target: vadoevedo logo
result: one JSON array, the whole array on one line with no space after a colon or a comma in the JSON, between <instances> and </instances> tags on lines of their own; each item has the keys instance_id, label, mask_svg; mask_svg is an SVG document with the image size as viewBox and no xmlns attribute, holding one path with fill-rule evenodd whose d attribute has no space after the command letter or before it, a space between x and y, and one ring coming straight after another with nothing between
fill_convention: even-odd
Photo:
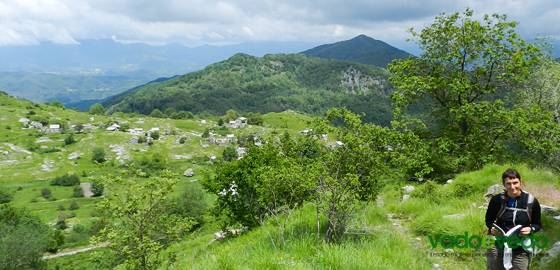
<instances>
[{"instance_id":1,"label":"vadoevedo logo","mask_svg":"<svg viewBox=\"0 0 560 270\"><path fill-rule=\"evenodd\" d=\"M516 235L511 236L507 238L503 237L496 240L490 235L485 235L482 237L475 235L469 236L468 232L465 231L464 235L460 235L452 236L448 235L438 236L434 239L431 235L429 238L432 247L436 248L440 243L443 248L478 248L482 246L488 249L493 248L495 241L501 249L503 248L506 242L512 248L520 246L524 248L537 248L541 249L547 246L548 240L545 236L541 235L535 237L532 231L530 235L521 237L521 238ZM526 241L528 238L530 242Z\"/></svg>"}]
</instances>

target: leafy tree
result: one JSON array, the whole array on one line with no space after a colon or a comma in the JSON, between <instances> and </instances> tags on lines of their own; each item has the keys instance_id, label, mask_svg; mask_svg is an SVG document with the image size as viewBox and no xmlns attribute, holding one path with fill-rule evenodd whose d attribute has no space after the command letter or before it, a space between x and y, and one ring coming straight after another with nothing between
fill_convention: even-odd
<instances>
[{"instance_id":1,"label":"leafy tree","mask_svg":"<svg viewBox=\"0 0 560 270\"><path fill-rule=\"evenodd\" d=\"M99 182L94 180L91 184L90 190L93 194L94 197L97 197L103 195L104 187L104 185L100 183Z\"/></svg>"},{"instance_id":2,"label":"leafy tree","mask_svg":"<svg viewBox=\"0 0 560 270\"><path fill-rule=\"evenodd\" d=\"M53 101L51 104L51 105L56 107L65 109L64 105L60 102L58 101Z\"/></svg>"},{"instance_id":3,"label":"leafy tree","mask_svg":"<svg viewBox=\"0 0 560 270\"><path fill-rule=\"evenodd\" d=\"M316 134L328 134L344 144L340 147L331 149L322 153L308 169L315 184L314 198L320 211L326 216L327 222L324 236L325 242L336 242L342 239L348 223L354 214L360 207L360 202L367 202L375 199L381 186L380 180L383 175L409 158L421 159L425 153L418 151L417 144L414 140L415 136L409 132L403 133L371 124L362 124L360 117L345 109L331 109L325 118L315 118L310 126ZM341 126L331 126L332 122L342 122ZM308 151L309 154L314 155L314 151ZM429 170L424 166L422 172Z\"/></svg>"},{"instance_id":4,"label":"leafy tree","mask_svg":"<svg viewBox=\"0 0 560 270\"><path fill-rule=\"evenodd\" d=\"M206 128L202 135L202 138L206 138L210 137L210 129Z\"/></svg>"},{"instance_id":5,"label":"leafy tree","mask_svg":"<svg viewBox=\"0 0 560 270\"><path fill-rule=\"evenodd\" d=\"M155 109L151 112L150 117L159 118L164 118L167 116L158 109Z\"/></svg>"},{"instance_id":6,"label":"leafy tree","mask_svg":"<svg viewBox=\"0 0 560 270\"><path fill-rule=\"evenodd\" d=\"M173 108L167 108L164 110L164 114L168 116L169 117L171 117L172 114L176 113L176 110Z\"/></svg>"},{"instance_id":7,"label":"leafy tree","mask_svg":"<svg viewBox=\"0 0 560 270\"><path fill-rule=\"evenodd\" d=\"M36 216L25 209L19 209L12 206L1 205L0 210L0 269L36 269L42 267L41 259L45 250L56 251L59 243L61 244L64 242L57 242L56 234Z\"/></svg>"},{"instance_id":8,"label":"leafy tree","mask_svg":"<svg viewBox=\"0 0 560 270\"><path fill-rule=\"evenodd\" d=\"M247 123L253 125L261 125L263 124L263 120L261 114L259 113L254 113L249 116L247 120Z\"/></svg>"},{"instance_id":9,"label":"leafy tree","mask_svg":"<svg viewBox=\"0 0 560 270\"><path fill-rule=\"evenodd\" d=\"M507 15L485 15L482 21L473 20L473 10L467 9L464 13L442 14L437 16L435 22L418 33L411 29L412 38L424 52L418 57L411 57L405 60L396 60L389 66L389 70L396 75L390 79L397 91L391 96L395 109L395 118L403 123L409 120L405 115L407 110L424 105L429 111L422 122L415 121L421 128L424 123L429 129L417 130L427 141L433 154L431 162L434 167L448 163L448 168L441 169L453 172L457 170L474 168L504 155L505 144L514 129L526 119L524 112L507 106L502 100L496 98L506 89L518 86L526 77L538 59L539 51L534 45L527 44L514 30L518 23L506 21ZM449 157L442 161L440 157Z\"/></svg>"},{"instance_id":10,"label":"leafy tree","mask_svg":"<svg viewBox=\"0 0 560 270\"><path fill-rule=\"evenodd\" d=\"M187 113L187 118L189 119L193 119L194 117L193 113L189 111Z\"/></svg>"},{"instance_id":11,"label":"leafy tree","mask_svg":"<svg viewBox=\"0 0 560 270\"><path fill-rule=\"evenodd\" d=\"M89 113L93 115L105 115L105 110L101 104L97 103L90 107Z\"/></svg>"},{"instance_id":12,"label":"leafy tree","mask_svg":"<svg viewBox=\"0 0 560 270\"><path fill-rule=\"evenodd\" d=\"M109 196L98 204L98 208L115 218L122 220L118 226L102 229L100 237L93 237L94 241L98 243L109 241L109 247L115 255L125 260L127 269L156 269L169 258L162 253L171 244L180 240L183 233L188 231L194 224L193 220L169 213L170 205L166 203L177 181L171 173L166 171L162 174L162 178L153 178L146 180L142 180L137 177L143 177L143 172L130 168L127 175L103 177L103 184L109 188Z\"/></svg>"},{"instance_id":13,"label":"leafy tree","mask_svg":"<svg viewBox=\"0 0 560 270\"><path fill-rule=\"evenodd\" d=\"M92 159L91 157L92 162L94 162L101 163L105 161L105 153L104 149L100 147L96 147L95 149L94 147L92 154Z\"/></svg>"},{"instance_id":14,"label":"leafy tree","mask_svg":"<svg viewBox=\"0 0 560 270\"><path fill-rule=\"evenodd\" d=\"M236 119L239 118L240 115L235 110L231 109L227 111L223 118L224 118L226 122L228 122Z\"/></svg>"},{"instance_id":15,"label":"leafy tree","mask_svg":"<svg viewBox=\"0 0 560 270\"><path fill-rule=\"evenodd\" d=\"M196 227L202 226L204 223L204 214L206 214L206 211L209 206L205 200L203 191L200 187L193 185L186 185L183 189L178 197L171 198L169 201L171 207L169 207L169 215L177 215L184 218L190 218L196 222Z\"/></svg>"},{"instance_id":16,"label":"leafy tree","mask_svg":"<svg viewBox=\"0 0 560 270\"><path fill-rule=\"evenodd\" d=\"M238 158L238 154L236 148L233 146L229 146L224 149L222 156L224 160L229 162L237 159Z\"/></svg>"},{"instance_id":17,"label":"leafy tree","mask_svg":"<svg viewBox=\"0 0 560 270\"><path fill-rule=\"evenodd\" d=\"M223 118L220 117L217 124L219 125L217 126L223 126L224 124L224 122Z\"/></svg>"}]
</instances>

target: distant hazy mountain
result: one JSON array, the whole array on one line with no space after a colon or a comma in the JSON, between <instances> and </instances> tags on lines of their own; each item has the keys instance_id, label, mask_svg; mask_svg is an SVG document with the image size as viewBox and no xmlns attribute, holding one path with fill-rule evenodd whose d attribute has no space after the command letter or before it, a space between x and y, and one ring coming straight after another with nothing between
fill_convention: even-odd
<instances>
[{"instance_id":1,"label":"distant hazy mountain","mask_svg":"<svg viewBox=\"0 0 560 270\"><path fill-rule=\"evenodd\" d=\"M388 80L389 74L386 70L374 66L339 60L328 60L301 54L270 54L260 58L243 54L236 54L228 60L213 64L200 71L192 72L164 82L152 83L115 97L103 103L109 113L120 112L150 114L155 108L163 111L167 108L194 112L194 114L207 113L215 115L223 115L230 108L242 113L248 112L259 113L279 112L291 109L315 115L323 115L328 109L346 107L356 113L367 113L363 120L387 126L393 115L389 96L392 92L392 87Z\"/></svg>"},{"instance_id":2,"label":"distant hazy mountain","mask_svg":"<svg viewBox=\"0 0 560 270\"><path fill-rule=\"evenodd\" d=\"M17 97L22 98L41 103L46 102L59 101L63 103L73 102L90 99L103 99L123 92L131 88L145 83L147 81L120 76L102 76L68 75L38 74L24 72L0 72L0 90Z\"/></svg>"},{"instance_id":3,"label":"distant hazy mountain","mask_svg":"<svg viewBox=\"0 0 560 270\"><path fill-rule=\"evenodd\" d=\"M395 59L405 59L412 55L411 54L391 46L382 41L371 38L364 35L360 35L352 39L331 44L322 45L302 52L304 54L326 59L333 59L349 61L377 66L384 68Z\"/></svg>"},{"instance_id":4,"label":"distant hazy mountain","mask_svg":"<svg viewBox=\"0 0 560 270\"><path fill-rule=\"evenodd\" d=\"M265 42L245 43L227 46L203 46L190 48L177 43L161 46L153 46L143 43L125 44L108 39L100 40L82 40L76 45L66 45L45 43L35 46L0 47L0 71L14 72L49 73L63 75L94 75L125 76L146 81L161 77L167 77L199 70L210 64L225 60L237 53L244 53L259 57L266 54L283 53L295 53L318 45L314 43L298 42Z\"/></svg>"}]
</instances>

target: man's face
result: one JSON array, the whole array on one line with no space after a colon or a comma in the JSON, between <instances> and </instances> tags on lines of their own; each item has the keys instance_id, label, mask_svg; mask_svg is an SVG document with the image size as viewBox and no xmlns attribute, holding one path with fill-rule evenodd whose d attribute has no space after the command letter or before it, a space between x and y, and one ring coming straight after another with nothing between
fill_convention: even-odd
<instances>
[{"instance_id":1,"label":"man's face","mask_svg":"<svg viewBox=\"0 0 560 270\"><path fill-rule=\"evenodd\" d=\"M504 186L506 189L509 196L514 198L521 195L521 180L517 178L506 178L504 182Z\"/></svg>"}]
</instances>

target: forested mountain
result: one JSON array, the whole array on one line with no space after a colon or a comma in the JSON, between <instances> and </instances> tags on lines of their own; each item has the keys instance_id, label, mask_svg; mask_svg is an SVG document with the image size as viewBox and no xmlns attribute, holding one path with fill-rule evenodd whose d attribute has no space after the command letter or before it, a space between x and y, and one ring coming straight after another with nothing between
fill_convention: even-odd
<instances>
[{"instance_id":1,"label":"forested mountain","mask_svg":"<svg viewBox=\"0 0 560 270\"><path fill-rule=\"evenodd\" d=\"M131 88L145 83L147 81L121 76L105 76L71 75L37 74L23 72L0 72L0 90L15 96L41 103L45 102L58 101L65 103L91 99L103 99L123 92Z\"/></svg>"},{"instance_id":2,"label":"forested mountain","mask_svg":"<svg viewBox=\"0 0 560 270\"><path fill-rule=\"evenodd\" d=\"M326 59L334 59L350 61L359 63L372 65L384 68L395 59L405 59L412 55L411 54L393 47L382 41L376 40L370 37L364 35L360 35L350 40L329 44L322 45L303 52L301 53L308 55Z\"/></svg>"},{"instance_id":3,"label":"forested mountain","mask_svg":"<svg viewBox=\"0 0 560 270\"><path fill-rule=\"evenodd\" d=\"M168 81L150 84L127 93L116 96L102 104L112 113L120 111L148 114L155 109L163 110L167 108L190 111L196 114L204 112L215 115L223 115L229 108L241 112L257 112L261 113L278 112L290 109L320 116L333 107L346 107L356 113L366 112L365 121L387 125L392 117L389 96L393 89L387 79L390 75L386 70L373 66L337 60L327 60L301 54L285 54L269 55L259 58L243 54L237 54L227 60L211 65L200 71L189 73Z\"/></svg>"}]
</instances>

